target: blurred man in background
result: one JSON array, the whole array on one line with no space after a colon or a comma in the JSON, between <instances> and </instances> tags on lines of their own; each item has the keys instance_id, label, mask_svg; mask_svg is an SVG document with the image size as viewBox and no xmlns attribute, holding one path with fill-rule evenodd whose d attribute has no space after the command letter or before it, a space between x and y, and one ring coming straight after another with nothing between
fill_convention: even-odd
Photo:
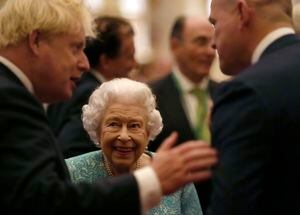
<instances>
[{"instance_id":1,"label":"blurred man in background","mask_svg":"<svg viewBox=\"0 0 300 215\"><path fill-rule=\"evenodd\" d=\"M215 51L213 47L213 37L214 31L213 27L206 17L198 16L180 16L175 21L171 31L170 40L170 44L174 59L173 71L165 77L150 84L157 99L158 107L163 119L164 126L162 131L154 141L149 144L149 149L155 151L160 145L163 140L174 131L179 132L179 143L187 140L196 139L204 140L209 144L210 140L209 121L209 115L212 102L211 97L213 91L217 83L209 79L209 74L215 55ZM203 208L205 210L209 201L210 187L210 182L196 184L196 188Z\"/></svg>"},{"instance_id":2,"label":"blurred man in background","mask_svg":"<svg viewBox=\"0 0 300 215\"><path fill-rule=\"evenodd\" d=\"M67 101L50 105L47 111L49 120L54 132L58 139L60 147L62 148L65 158L71 157L77 155L91 151L97 150L96 146L90 139L83 127L81 118L82 106L87 103L90 95L100 84L107 80L110 80L117 77L127 77L129 72L137 65L134 58L135 51L134 40L134 32L130 23L123 18L110 16L104 16L96 19L97 38L88 38L85 51L91 66L91 71L82 75L81 79L77 82L77 86L71 99Z\"/></svg>"}]
</instances>

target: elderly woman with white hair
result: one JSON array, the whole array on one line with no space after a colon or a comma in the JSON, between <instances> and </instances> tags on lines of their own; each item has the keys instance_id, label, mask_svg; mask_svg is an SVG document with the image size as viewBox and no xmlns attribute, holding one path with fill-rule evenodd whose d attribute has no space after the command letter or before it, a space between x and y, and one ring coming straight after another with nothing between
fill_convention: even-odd
<instances>
[{"instance_id":1,"label":"elderly woman with white hair","mask_svg":"<svg viewBox=\"0 0 300 215\"><path fill-rule=\"evenodd\" d=\"M134 171L149 164L154 153L147 151L147 146L150 140L154 139L160 132L162 128L162 121L160 113L156 108L156 103L155 98L150 89L146 84L135 81L125 78L120 78L105 82L98 88L94 91L89 100L88 104L83 106L83 112L82 117L84 127L93 141L101 150L96 151L70 158L66 160L72 180L76 183L83 182L93 182L100 178L111 177ZM202 214L200 203L195 188L193 184L189 184L176 192L163 198L160 205L150 210L148 214L170 214L185 215Z\"/></svg>"}]
</instances>

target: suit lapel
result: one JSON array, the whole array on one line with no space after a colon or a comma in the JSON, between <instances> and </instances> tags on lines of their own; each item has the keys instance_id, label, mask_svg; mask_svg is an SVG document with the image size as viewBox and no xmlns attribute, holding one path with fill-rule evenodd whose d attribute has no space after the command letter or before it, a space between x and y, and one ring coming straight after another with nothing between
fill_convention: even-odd
<instances>
[{"instance_id":1,"label":"suit lapel","mask_svg":"<svg viewBox=\"0 0 300 215\"><path fill-rule=\"evenodd\" d=\"M165 114L165 118L164 122L169 123L172 128L174 124L176 128L177 127L179 127L175 125L179 123L183 124L181 126L183 130L181 130L181 134L183 134L186 136L194 137L194 134L190 124L184 110L181 99L181 94L172 76L173 75L169 75L166 81L166 87L163 88L161 92L162 94L162 98L164 98L161 102L163 107L168 107L168 109L164 110ZM166 125L166 127L170 127L167 124Z\"/></svg>"}]
</instances>

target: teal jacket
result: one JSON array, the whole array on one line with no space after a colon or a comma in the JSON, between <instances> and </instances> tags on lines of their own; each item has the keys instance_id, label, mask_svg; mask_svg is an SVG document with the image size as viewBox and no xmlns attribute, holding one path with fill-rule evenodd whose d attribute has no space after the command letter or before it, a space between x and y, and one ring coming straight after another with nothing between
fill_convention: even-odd
<instances>
[{"instance_id":1,"label":"teal jacket","mask_svg":"<svg viewBox=\"0 0 300 215\"><path fill-rule=\"evenodd\" d=\"M189 184L184 187L180 189L176 192L170 195L163 197L161 203L156 207L151 209L146 215L163 215L167 214L178 215L203 215L202 211L196 190L193 184ZM89 182L91 183L96 181L100 178L110 177L105 167L103 160L103 154L101 150L99 151L95 151L84 154L67 159L66 160L67 165L70 173L71 179L74 183L85 182Z\"/></svg>"}]
</instances>

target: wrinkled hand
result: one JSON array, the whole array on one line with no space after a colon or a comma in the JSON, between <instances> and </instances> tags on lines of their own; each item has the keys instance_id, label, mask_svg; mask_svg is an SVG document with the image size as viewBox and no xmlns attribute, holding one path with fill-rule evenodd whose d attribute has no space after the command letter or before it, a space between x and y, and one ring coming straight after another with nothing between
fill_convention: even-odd
<instances>
[{"instance_id":1,"label":"wrinkled hand","mask_svg":"<svg viewBox=\"0 0 300 215\"><path fill-rule=\"evenodd\" d=\"M151 165L156 173L160 181L163 194L166 195L174 192L181 187L189 183L197 181L202 181L210 178L212 173L210 169L217 161L217 155L216 150L203 141L197 140L188 141L181 144L177 146L172 148L175 143L178 135L174 131L162 144L158 150L154 157Z\"/></svg>"}]
</instances>

